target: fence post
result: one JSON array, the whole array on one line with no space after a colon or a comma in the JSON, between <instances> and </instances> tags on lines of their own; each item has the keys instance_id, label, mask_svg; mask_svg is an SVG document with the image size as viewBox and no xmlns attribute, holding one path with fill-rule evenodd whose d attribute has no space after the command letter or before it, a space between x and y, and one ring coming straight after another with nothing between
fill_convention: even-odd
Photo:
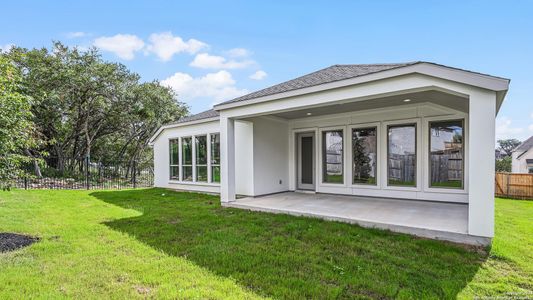
<instances>
[{"instance_id":1,"label":"fence post","mask_svg":"<svg viewBox=\"0 0 533 300\"><path fill-rule=\"evenodd\" d=\"M24 189L27 190L28 188L28 182L26 174L24 177Z\"/></svg>"},{"instance_id":2,"label":"fence post","mask_svg":"<svg viewBox=\"0 0 533 300\"><path fill-rule=\"evenodd\" d=\"M133 164L133 177L132 175L133 183L133 187L135 190L136 186L136 162L134 159Z\"/></svg>"},{"instance_id":3,"label":"fence post","mask_svg":"<svg viewBox=\"0 0 533 300\"><path fill-rule=\"evenodd\" d=\"M86 189L88 190L90 189L89 182L89 157L88 155L85 159L86 170L85 175L86 185Z\"/></svg>"}]
</instances>

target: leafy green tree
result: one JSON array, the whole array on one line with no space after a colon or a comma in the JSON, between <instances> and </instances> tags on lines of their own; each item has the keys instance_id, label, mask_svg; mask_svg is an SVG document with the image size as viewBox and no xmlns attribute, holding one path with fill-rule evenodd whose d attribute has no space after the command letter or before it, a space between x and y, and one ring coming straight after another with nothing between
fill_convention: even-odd
<instances>
[{"instance_id":1,"label":"leafy green tree","mask_svg":"<svg viewBox=\"0 0 533 300\"><path fill-rule=\"evenodd\" d=\"M497 172L511 172L512 170L512 160L511 156L507 156L501 159L497 160L496 161L495 168Z\"/></svg>"},{"instance_id":2,"label":"leafy green tree","mask_svg":"<svg viewBox=\"0 0 533 300\"><path fill-rule=\"evenodd\" d=\"M364 145L364 138L353 138L353 162L354 168L353 173L354 179L360 182L367 180L371 171L370 159L366 153Z\"/></svg>"},{"instance_id":3,"label":"leafy green tree","mask_svg":"<svg viewBox=\"0 0 533 300\"><path fill-rule=\"evenodd\" d=\"M502 140L498 140L499 148L505 156L510 156L512 155L512 151L522 143L519 140L515 139L504 139Z\"/></svg>"},{"instance_id":4,"label":"leafy green tree","mask_svg":"<svg viewBox=\"0 0 533 300\"><path fill-rule=\"evenodd\" d=\"M34 135L32 134L33 128L30 97L23 94L21 85L22 77L21 70L17 68L10 58L4 54L0 54L0 182L4 182L3 187L9 188L9 180L22 175L21 165L29 160L24 154L24 149L34 146Z\"/></svg>"}]
</instances>

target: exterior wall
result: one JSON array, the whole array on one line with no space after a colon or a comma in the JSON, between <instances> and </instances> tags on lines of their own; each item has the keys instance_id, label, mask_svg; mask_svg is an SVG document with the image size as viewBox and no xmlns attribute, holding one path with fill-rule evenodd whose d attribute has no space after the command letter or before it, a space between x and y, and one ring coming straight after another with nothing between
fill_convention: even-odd
<instances>
[{"instance_id":1,"label":"exterior wall","mask_svg":"<svg viewBox=\"0 0 533 300\"><path fill-rule=\"evenodd\" d=\"M314 131L316 138L316 170L315 179L317 192L382 197L400 198L468 203L468 114L432 104L418 104L416 105L404 105L390 108L361 111L293 120L289 122L290 132L290 179L289 190L296 190L295 136L296 132ZM429 187L429 121L452 120L454 119L464 119L464 125L464 189L455 189ZM417 158L416 187L399 187L387 186L387 126L392 124L417 123ZM351 128L376 126L378 130L377 169L378 181L376 185L354 185L351 181L352 175L351 164ZM322 183L322 161L321 132L328 129L344 129L344 184Z\"/></svg>"},{"instance_id":2,"label":"exterior wall","mask_svg":"<svg viewBox=\"0 0 533 300\"><path fill-rule=\"evenodd\" d=\"M512 153L512 173L528 173L528 169L526 159L533 159L533 147L523 154L522 155L523 151L517 151ZM517 157L520 156L520 158Z\"/></svg>"},{"instance_id":3,"label":"exterior wall","mask_svg":"<svg viewBox=\"0 0 533 300\"><path fill-rule=\"evenodd\" d=\"M220 125L218 121L202 123L164 129L154 142L153 146L154 152L154 186L159 187L213 193L220 193L220 183L181 182L176 180L170 180L169 171L170 171L169 162L170 157L169 150L169 140L181 137L185 137L195 135L201 135L220 132ZM236 160L236 193L242 195L253 195L253 177L253 165L249 162L253 160L253 124L249 122L238 121L234 123L236 135L235 139L236 149L236 156L243 159Z\"/></svg>"},{"instance_id":4,"label":"exterior wall","mask_svg":"<svg viewBox=\"0 0 533 300\"><path fill-rule=\"evenodd\" d=\"M261 117L251 119L253 126L253 154L254 194L255 196L285 191L289 190L288 177L288 124L282 121ZM240 156L236 156L236 160L240 160Z\"/></svg>"}]
</instances>

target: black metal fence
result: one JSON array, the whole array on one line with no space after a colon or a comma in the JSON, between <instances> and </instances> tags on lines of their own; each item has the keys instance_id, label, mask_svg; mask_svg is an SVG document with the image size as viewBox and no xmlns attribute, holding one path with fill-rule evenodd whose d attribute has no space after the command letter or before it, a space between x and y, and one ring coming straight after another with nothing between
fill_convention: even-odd
<instances>
[{"instance_id":1,"label":"black metal fence","mask_svg":"<svg viewBox=\"0 0 533 300\"><path fill-rule=\"evenodd\" d=\"M8 182L0 182L0 190L7 187L11 188L28 189L84 189L88 190L97 189L118 189L135 188L152 187L154 182L153 166L144 164L141 165L136 162L122 163L110 163L92 162L87 159L82 159L62 170L52 167L46 167L42 168L42 176L36 176L34 170L29 171L30 167L28 165L28 176L19 177L13 179Z\"/></svg>"}]
</instances>

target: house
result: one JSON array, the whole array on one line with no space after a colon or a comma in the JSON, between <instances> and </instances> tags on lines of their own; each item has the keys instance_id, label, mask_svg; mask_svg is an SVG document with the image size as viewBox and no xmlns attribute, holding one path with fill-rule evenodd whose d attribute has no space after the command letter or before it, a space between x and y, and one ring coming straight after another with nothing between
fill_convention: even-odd
<instances>
[{"instance_id":1,"label":"house","mask_svg":"<svg viewBox=\"0 0 533 300\"><path fill-rule=\"evenodd\" d=\"M507 92L511 80L428 62L412 62L392 64L336 65L215 105L213 109L161 127L150 140L154 150L155 185L159 187L218 193L224 206L318 217L413 234L420 236L474 244L488 244L494 234L494 167L495 118Z\"/></svg>"},{"instance_id":2,"label":"house","mask_svg":"<svg viewBox=\"0 0 533 300\"><path fill-rule=\"evenodd\" d=\"M532 136L526 140L513 150L512 155L512 173L526 173L533 174L533 136Z\"/></svg>"}]
</instances>

